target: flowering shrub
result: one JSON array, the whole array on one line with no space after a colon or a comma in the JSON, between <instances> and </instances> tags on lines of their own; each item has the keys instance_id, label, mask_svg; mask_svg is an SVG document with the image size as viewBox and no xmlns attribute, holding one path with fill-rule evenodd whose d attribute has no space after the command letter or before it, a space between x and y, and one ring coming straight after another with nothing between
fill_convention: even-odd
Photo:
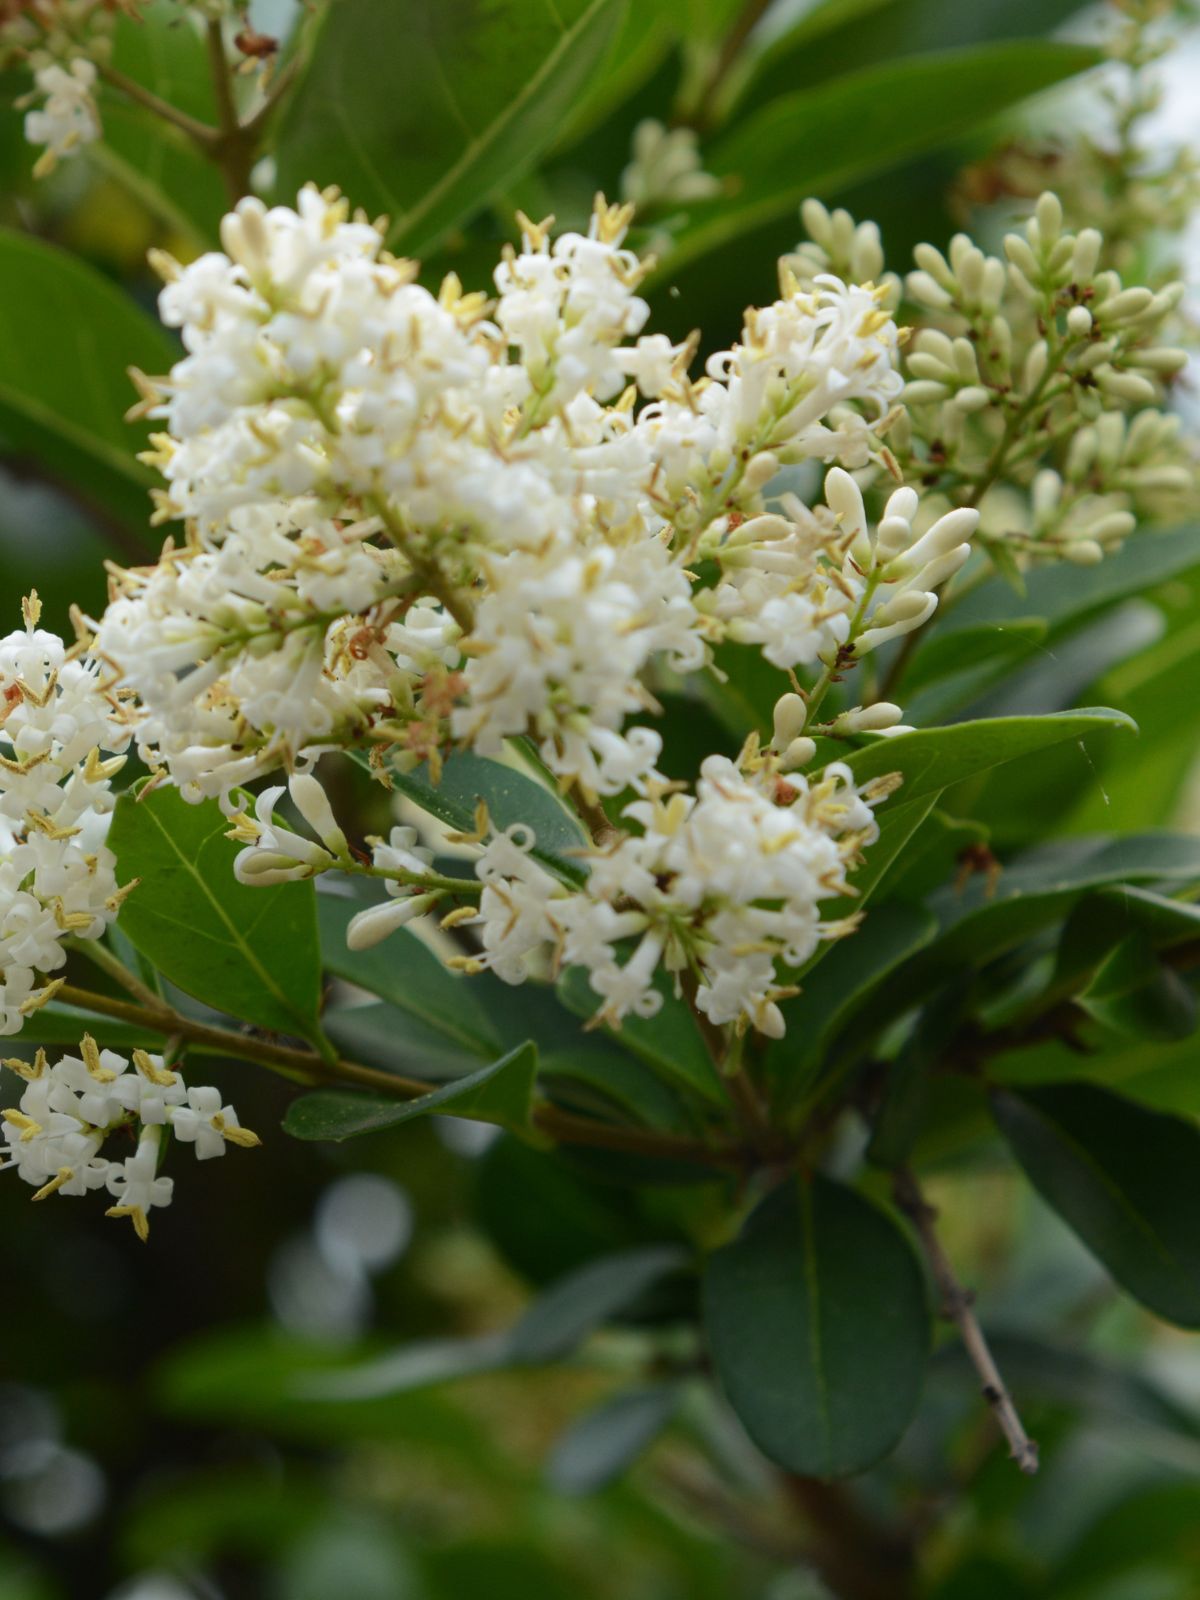
<instances>
[{"instance_id":1,"label":"flowering shrub","mask_svg":"<svg viewBox=\"0 0 1200 1600\"><path fill-rule=\"evenodd\" d=\"M687 1403L704 1465L676 1471L675 1498L736 1529L743 1498L715 1472L747 1447L808 1531L775 1556L806 1561L835 1596L975 1593L970 1539L942 1565L894 1505L834 1485L867 1470L936 1500L960 1449L921 1394L964 1351L951 1396L988 1456L998 1436L1026 1475L1038 1470L1018 1341L1014 1377L961 1278L956 1208L929 1201L961 1157L960 1213L971 1217L1000 1150L1127 1296L1170 1324L1200 1327L1194 1102L1157 1080L1192 1033L1200 852L1181 802L1195 741L1141 689L1194 657L1196 447L1175 404L1188 331L1171 255L1095 212L1096 168L1119 197L1141 185L1183 223L1193 172L1183 156L1155 169L1134 141L1162 8L1127 4L1106 51L1131 76L1115 151L1083 139L1053 162L1033 143L991 168L1017 221L915 246L912 271L889 270L879 227L806 198L801 239L739 327L681 334L663 285L765 215L789 215L800 195L767 194L751 152L803 119L822 88L739 112L739 75L770 74L775 44L755 55L759 6L687 46L673 125L631 118L614 175L622 200L584 207L550 157L560 116L581 140L613 110L571 97L607 63L628 94L659 24L595 0L548 25L514 0L484 23L502 52L517 32L558 71L512 146L506 91L487 135L417 98L441 176L429 177L408 108L380 100L372 150L329 125L330 75L352 64L372 105L364 0L316 11L287 45L257 32L237 5L38 0L0 9L0 41L34 86L23 126L40 177L65 184L80 158L117 174L156 217L159 330L127 300L103 323L129 367L142 446L115 447L74 392L56 413L31 368L11 412L38 469L102 504L114 543L105 598L82 592L60 637L35 590L0 648L0 1027L12 1049L2 1164L54 1202L101 1192L144 1243L174 1196L175 1139L205 1159L260 1145L218 1088L196 1086L201 1056L266 1069L292 1081L279 1138L339 1142L435 1115L504 1131L486 1159L569 1211L606 1183L629 1195L637 1227L546 1250L534 1280L571 1268L506 1331L438 1346L436 1378L561 1361L606 1322L632 1324L634 1384L577 1427L562 1481L587 1488L620 1474ZM1092 48L1028 43L948 57L957 93L978 69L998 105L1096 63ZM337 1381L300 1368L279 1405L346 1406L421 1386L422 1357L402 1347L393 1364L353 1361ZM210 104L136 68L156 25L175 53L201 52ZM130 113L146 118L195 193L153 185L120 140ZM565 223L517 216L486 277L479 264L510 177L516 198L561 192ZM943 58L921 58L909 105L922 149L973 125L922 119ZM30 296L69 269L50 247L15 241ZM87 270L81 328L115 292ZM458 24L429 10L430 60ZM956 1336L930 1362L934 1313ZM1079 709L1094 682L1119 704ZM367 213L392 183L393 220ZM131 519L130 480L151 492Z\"/></svg>"}]
</instances>

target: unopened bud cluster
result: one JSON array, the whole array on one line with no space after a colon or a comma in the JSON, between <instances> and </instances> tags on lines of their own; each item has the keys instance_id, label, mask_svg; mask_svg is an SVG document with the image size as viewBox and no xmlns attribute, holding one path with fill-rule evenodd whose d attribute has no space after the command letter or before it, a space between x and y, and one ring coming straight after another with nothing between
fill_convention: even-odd
<instances>
[{"instance_id":1,"label":"unopened bud cluster","mask_svg":"<svg viewBox=\"0 0 1200 1600\"><path fill-rule=\"evenodd\" d=\"M1176 420L1159 409L1170 381L1186 364L1186 353L1165 338L1184 290L1177 282L1158 290L1124 285L1115 270L1102 268L1103 237L1096 228L1067 232L1057 196L1045 193L1024 228L1004 237L1004 258L988 256L964 234L955 235L945 255L927 243L915 248L917 268L907 279L906 293L924 318L906 353L905 417L889 435L902 471L952 500L980 505L982 545L1019 561L1060 558L1087 565L1121 543L1139 521L1178 516L1195 490L1196 477ZM1028 491L1028 512L1014 525L1012 497L989 492L1015 485Z\"/></svg>"}]
</instances>

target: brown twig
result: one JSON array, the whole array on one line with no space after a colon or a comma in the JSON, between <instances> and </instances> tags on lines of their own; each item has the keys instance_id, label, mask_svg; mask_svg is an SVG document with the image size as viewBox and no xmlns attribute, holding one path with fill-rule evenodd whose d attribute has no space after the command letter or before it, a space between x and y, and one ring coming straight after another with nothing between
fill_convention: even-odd
<instances>
[{"instance_id":1,"label":"brown twig","mask_svg":"<svg viewBox=\"0 0 1200 1600\"><path fill-rule=\"evenodd\" d=\"M974 1295L961 1284L935 1230L936 1211L926 1200L912 1171L902 1167L893 1174L893 1190L898 1207L910 1218L941 1297L941 1315L956 1324L965 1349L980 1378L982 1391L1009 1445L1011 1455L1023 1473L1032 1474L1038 1470L1038 1447L1026 1432L973 1310Z\"/></svg>"},{"instance_id":2,"label":"brown twig","mask_svg":"<svg viewBox=\"0 0 1200 1600\"><path fill-rule=\"evenodd\" d=\"M328 1060L311 1050L205 1023L179 1013L162 1001L140 1004L65 984L57 991L56 1000L91 1012L121 1020L151 1032L264 1065L297 1083L309 1086L343 1085L371 1090L402 1100L417 1098L444 1085L421 1081L339 1058ZM634 1127L626 1127L579 1116L545 1101L534 1107L531 1120L535 1129L556 1142L617 1151L656 1160L673 1160L710 1167L718 1171L741 1171L754 1162L753 1153L735 1144L722 1144Z\"/></svg>"}]
</instances>

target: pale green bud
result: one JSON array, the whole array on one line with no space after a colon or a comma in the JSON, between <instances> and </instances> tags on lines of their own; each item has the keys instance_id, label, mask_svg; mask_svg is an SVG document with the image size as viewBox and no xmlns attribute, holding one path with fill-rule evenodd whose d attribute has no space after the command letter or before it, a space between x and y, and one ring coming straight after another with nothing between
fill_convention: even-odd
<instances>
[{"instance_id":1,"label":"pale green bud","mask_svg":"<svg viewBox=\"0 0 1200 1600\"><path fill-rule=\"evenodd\" d=\"M1027 393L1031 393L1038 387L1046 373L1049 355L1048 346L1045 340L1038 340L1031 347L1025 361L1022 377L1023 390Z\"/></svg>"},{"instance_id":2,"label":"pale green bud","mask_svg":"<svg viewBox=\"0 0 1200 1600\"><path fill-rule=\"evenodd\" d=\"M1049 245L1055 242L1061 232L1063 220L1063 211L1061 203L1057 196L1052 191L1046 191L1038 199L1035 209L1035 215L1040 233L1045 244Z\"/></svg>"},{"instance_id":3,"label":"pale green bud","mask_svg":"<svg viewBox=\"0 0 1200 1600\"><path fill-rule=\"evenodd\" d=\"M946 399L951 391L946 384L933 381L919 380L906 384L902 397L906 403L914 405L924 405L938 403Z\"/></svg>"},{"instance_id":4,"label":"pale green bud","mask_svg":"<svg viewBox=\"0 0 1200 1600\"><path fill-rule=\"evenodd\" d=\"M1119 371L1111 367L1101 367L1096 374L1097 383L1104 393L1134 404L1151 404L1157 399L1157 392L1153 383L1135 373Z\"/></svg>"},{"instance_id":5,"label":"pale green bud","mask_svg":"<svg viewBox=\"0 0 1200 1600\"><path fill-rule=\"evenodd\" d=\"M987 389L979 385L971 385L960 389L954 398L953 403L961 412L971 413L979 411L991 404L992 396Z\"/></svg>"},{"instance_id":6,"label":"pale green bud","mask_svg":"<svg viewBox=\"0 0 1200 1600\"><path fill-rule=\"evenodd\" d=\"M1087 308L1080 304L1071 308L1066 317L1067 331L1076 337L1085 337L1091 332L1093 321L1091 314Z\"/></svg>"},{"instance_id":7,"label":"pale green bud","mask_svg":"<svg viewBox=\"0 0 1200 1600\"><path fill-rule=\"evenodd\" d=\"M1086 284L1095 272L1103 242L1103 238L1099 231L1093 228L1084 228L1075 238L1072 257L1072 275L1077 283Z\"/></svg>"},{"instance_id":8,"label":"pale green bud","mask_svg":"<svg viewBox=\"0 0 1200 1600\"><path fill-rule=\"evenodd\" d=\"M950 307L953 302L951 294L941 287L929 273L922 271L914 271L908 275L906 282L908 295L913 299L934 309L945 309Z\"/></svg>"},{"instance_id":9,"label":"pale green bud","mask_svg":"<svg viewBox=\"0 0 1200 1600\"><path fill-rule=\"evenodd\" d=\"M1082 566L1096 565L1103 560L1104 551L1101 545L1090 539L1076 539L1061 548L1061 555L1070 563Z\"/></svg>"}]
</instances>

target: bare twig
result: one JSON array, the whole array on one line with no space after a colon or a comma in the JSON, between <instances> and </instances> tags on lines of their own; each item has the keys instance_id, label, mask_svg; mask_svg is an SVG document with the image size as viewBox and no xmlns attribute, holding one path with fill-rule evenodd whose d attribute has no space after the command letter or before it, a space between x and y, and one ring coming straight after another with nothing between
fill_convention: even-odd
<instances>
[{"instance_id":1,"label":"bare twig","mask_svg":"<svg viewBox=\"0 0 1200 1600\"><path fill-rule=\"evenodd\" d=\"M1038 1447L1026 1432L973 1310L974 1295L960 1283L934 1228L937 1212L926 1200L911 1170L900 1167L894 1174L893 1185L896 1202L912 1222L941 1297L941 1314L956 1324L965 1349L980 1378L983 1393L1009 1445L1011 1455L1023 1473L1032 1474L1038 1470Z\"/></svg>"}]
</instances>

